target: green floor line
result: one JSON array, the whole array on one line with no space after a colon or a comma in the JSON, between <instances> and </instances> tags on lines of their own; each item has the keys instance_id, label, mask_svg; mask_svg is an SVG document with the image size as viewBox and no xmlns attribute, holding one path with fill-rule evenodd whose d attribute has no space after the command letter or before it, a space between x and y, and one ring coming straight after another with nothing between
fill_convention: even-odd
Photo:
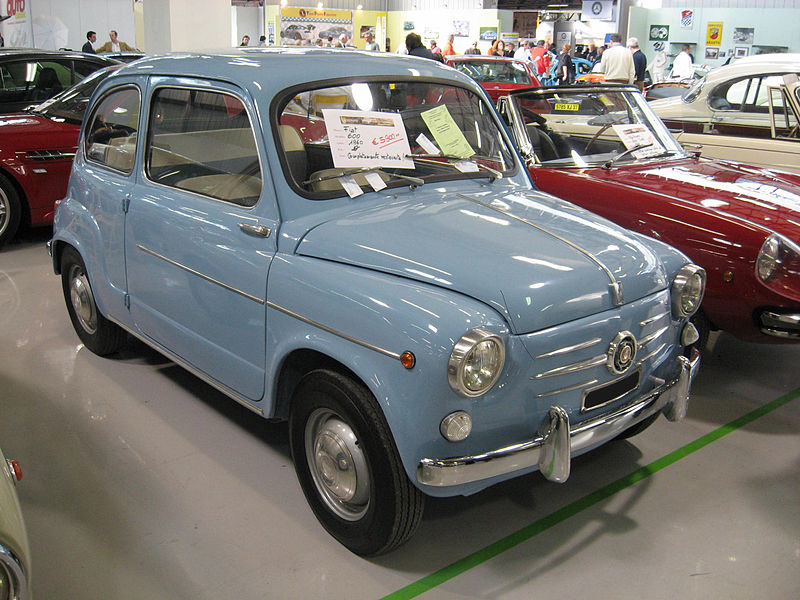
<instances>
[{"instance_id":1,"label":"green floor line","mask_svg":"<svg viewBox=\"0 0 800 600\"><path fill-rule=\"evenodd\" d=\"M381 600L404 600L414 598L474 568L528 540L584 510L610 497L689 455L800 397L799 388L779 398L746 414L741 417L706 434L694 441L576 501L509 535L421 579L382 598Z\"/></svg>"}]
</instances>

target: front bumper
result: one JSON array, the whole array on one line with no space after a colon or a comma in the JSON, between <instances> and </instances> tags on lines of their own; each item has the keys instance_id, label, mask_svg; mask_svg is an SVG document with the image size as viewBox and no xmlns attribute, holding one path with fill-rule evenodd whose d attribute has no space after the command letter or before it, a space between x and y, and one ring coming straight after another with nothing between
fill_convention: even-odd
<instances>
[{"instance_id":1,"label":"front bumper","mask_svg":"<svg viewBox=\"0 0 800 600\"><path fill-rule=\"evenodd\" d=\"M699 366L700 356L697 350L693 348L691 360L680 356L681 372L672 380L668 382L661 380L655 388L643 397L638 397L630 404L615 411L586 421L574 428L570 427L568 415L562 407L553 406L533 439L478 455L443 459L421 459L417 469L417 477L420 484L438 487L462 485L538 466L543 475L551 481L565 482L569 475L572 454L601 444L612 439L633 425L660 411L671 421L682 420L687 413L690 387Z\"/></svg>"},{"instance_id":2,"label":"front bumper","mask_svg":"<svg viewBox=\"0 0 800 600\"><path fill-rule=\"evenodd\" d=\"M761 332L768 335L788 339L800 339L800 313L787 313L770 310L765 310L760 315Z\"/></svg>"}]
</instances>

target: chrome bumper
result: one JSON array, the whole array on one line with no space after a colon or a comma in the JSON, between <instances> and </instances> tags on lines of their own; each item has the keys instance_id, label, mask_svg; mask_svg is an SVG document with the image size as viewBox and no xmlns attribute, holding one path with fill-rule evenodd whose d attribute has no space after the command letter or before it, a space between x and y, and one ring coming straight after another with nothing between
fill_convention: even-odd
<instances>
[{"instance_id":1,"label":"chrome bumper","mask_svg":"<svg viewBox=\"0 0 800 600\"><path fill-rule=\"evenodd\" d=\"M789 339L800 339L800 314L780 313L772 311L765 311L760 315L761 327L761 332L768 335Z\"/></svg>"},{"instance_id":2,"label":"chrome bumper","mask_svg":"<svg viewBox=\"0 0 800 600\"><path fill-rule=\"evenodd\" d=\"M660 384L645 396L637 398L635 402L612 413L602 415L584 422L574 428L570 427L568 415L562 407L553 406L533 439L479 455L444 459L421 459L417 471L418 481L424 485L440 487L461 485L537 466L544 476L551 481L564 482L569 476L572 453L601 444L615 437L633 425L660 411L671 421L682 420L687 413L690 387L699 366L700 358L699 352L695 348L691 359L680 356L681 368L679 375L669 383L659 379Z\"/></svg>"}]
</instances>

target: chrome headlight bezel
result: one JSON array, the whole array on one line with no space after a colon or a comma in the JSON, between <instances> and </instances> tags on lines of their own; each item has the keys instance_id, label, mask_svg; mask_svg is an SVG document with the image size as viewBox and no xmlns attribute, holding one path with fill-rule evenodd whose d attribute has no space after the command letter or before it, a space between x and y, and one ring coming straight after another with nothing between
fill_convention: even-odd
<instances>
[{"instance_id":1,"label":"chrome headlight bezel","mask_svg":"<svg viewBox=\"0 0 800 600\"><path fill-rule=\"evenodd\" d=\"M672 282L671 293L671 303L673 318L680 319L691 317L700 307L704 294L706 278L705 269L693 264L686 264L679 271Z\"/></svg>"},{"instance_id":2,"label":"chrome headlight bezel","mask_svg":"<svg viewBox=\"0 0 800 600\"><path fill-rule=\"evenodd\" d=\"M800 248L797 244L781 235L773 233L766 238L761 247L755 263L755 273L758 279L764 283L768 283L773 280L781 265L792 260L800 260Z\"/></svg>"},{"instance_id":3,"label":"chrome headlight bezel","mask_svg":"<svg viewBox=\"0 0 800 600\"><path fill-rule=\"evenodd\" d=\"M491 389L497 381L503 369L505 360L505 343L501 337L483 329L476 328L463 335L454 346L448 361L448 381L453 390L466 397L475 397L483 395ZM492 365L485 377L479 377L477 384L469 385L469 375L474 372L469 370L476 351L489 350Z\"/></svg>"}]
</instances>

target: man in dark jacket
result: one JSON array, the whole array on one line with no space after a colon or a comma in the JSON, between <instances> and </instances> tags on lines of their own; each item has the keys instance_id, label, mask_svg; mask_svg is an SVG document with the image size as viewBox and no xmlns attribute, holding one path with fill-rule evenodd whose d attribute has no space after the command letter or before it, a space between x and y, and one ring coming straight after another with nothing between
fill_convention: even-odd
<instances>
[{"instance_id":1,"label":"man in dark jacket","mask_svg":"<svg viewBox=\"0 0 800 600\"><path fill-rule=\"evenodd\" d=\"M96 32L91 30L86 33L87 42L82 46L82 52L87 53L96 54L94 49L93 44L97 39Z\"/></svg>"},{"instance_id":2,"label":"man in dark jacket","mask_svg":"<svg viewBox=\"0 0 800 600\"><path fill-rule=\"evenodd\" d=\"M417 56L431 59L432 60L437 60L431 51L423 45L421 37L417 34L412 32L407 35L406 40L406 46L409 55Z\"/></svg>"},{"instance_id":3,"label":"man in dark jacket","mask_svg":"<svg viewBox=\"0 0 800 600\"><path fill-rule=\"evenodd\" d=\"M638 87L640 92L642 92L644 88L644 82L647 63L646 57L639 47L638 38L632 37L628 39L627 45L633 56L635 76L634 77L634 84Z\"/></svg>"}]
</instances>

